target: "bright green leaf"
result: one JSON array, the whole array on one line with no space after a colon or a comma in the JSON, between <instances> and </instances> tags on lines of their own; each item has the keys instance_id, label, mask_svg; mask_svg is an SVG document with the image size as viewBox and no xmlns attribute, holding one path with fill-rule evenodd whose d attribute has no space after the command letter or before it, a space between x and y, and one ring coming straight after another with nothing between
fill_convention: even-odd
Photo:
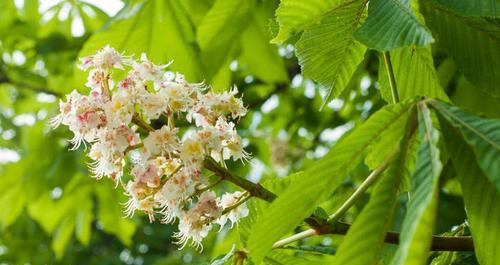
<instances>
[{"instance_id":1,"label":"bright green leaf","mask_svg":"<svg viewBox=\"0 0 500 265\"><path fill-rule=\"evenodd\" d=\"M62 222L61 224L55 232L52 241L52 248L56 254L56 258L60 260L63 256L64 254L64 250L65 250L68 243L71 238L73 231L75 227L75 220L73 216L67 216Z\"/></svg>"},{"instance_id":2,"label":"bright green leaf","mask_svg":"<svg viewBox=\"0 0 500 265\"><path fill-rule=\"evenodd\" d=\"M323 14L330 9L341 2L340 0L311 0L307 1L297 0L282 0L276 12L276 19L279 25L279 30L278 35L270 42L283 44L285 42L291 37L301 32L305 29L313 24Z\"/></svg>"},{"instance_id":3,"label":"bright green leaf","mask_svg":"<svg viewBox=\"0 0 500 265\"><path fill-rule=\"evenodd\" d=\"M311 78L320 84L325 91L324 100L324 104L328 103L333 97L338 97L346 87L359 64L363 61L366 47L355 40L352 35L362 22L365 8L365 1L359 0L355 0L339 5L328 11L323 17L320 23L313 25L305 30L300 39L296 44L296 53L304 75Z\"/></svg>"}]
</instances>

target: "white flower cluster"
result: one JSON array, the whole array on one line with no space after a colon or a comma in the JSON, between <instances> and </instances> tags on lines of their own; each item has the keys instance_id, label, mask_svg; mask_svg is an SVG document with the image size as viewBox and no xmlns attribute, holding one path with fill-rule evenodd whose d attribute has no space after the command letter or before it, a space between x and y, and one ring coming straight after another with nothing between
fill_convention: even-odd
<instances>
[{"instance_id":1,"label":"white flower cluster","mask_svg":"<svg viewBox=\"0 0 500 265\"><path fill-rule=\"evenodd\" d=\"M88 155L93 161L89 166L96 179L106 176L123 185L129 198L125 212L131 217L137 209L148 214L152 222L157 214L162 216L161 221L167 224L179 219L179 230L175 235L182 247L189 243L196 247L201 247L201 241L211 229L214 222L222 227L229 220L232 225L249 213L244 203L247 197L244 193L238 192L225 194L217 198L208 177L202 174L203 163L208 156L221 163L228 159L247 160L248 155L243 148L241 139L231 121L244 116L247 111L241 99L236 97L237 89L218 94L209 91L201 84L189 84L182 75L164 71L168 65L155 65L143 54L138 62L129 56L124 56L107 45L94 55L82 58L80 68L86 71L90 69L86 86L92 89L87 96L74 91L68 94L66 102L60 101L60 114L51 120L52 126L65 125L75 134L71 141L75 150L82 144L91 146ZM180 135L180 129L174 124L183 119L194 128ZM115 84L111 74L121 71L127 76ZM124 184L122 178L127 167L133 179ZM157 120L164 121L161 128L155 130L150 123ZM126 159L131 152L135 154L134 159ZM126 161L132 161L130 166Z\"/></svg>"}]
</instances>

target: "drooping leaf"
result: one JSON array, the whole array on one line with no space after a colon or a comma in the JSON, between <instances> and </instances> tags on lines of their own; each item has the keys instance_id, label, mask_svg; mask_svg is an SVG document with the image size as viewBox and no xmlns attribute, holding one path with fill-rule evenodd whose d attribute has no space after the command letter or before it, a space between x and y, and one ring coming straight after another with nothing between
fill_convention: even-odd
<instances>
[{"instance_id":1,"label":"drooping leaf","mask_svg":"<svg viewBox=\"0 0 500 265\"><path fill-rule=\"evenodd\" d=\"M425 46L434 40L427 28L419 22L412 9L409 0L371 0L368 9L368 17L364 24L354 33L355 38L370 48L382 51L388 51L400 47L412 45Z\"/></svg>"},{"instance_id":2,"label":"drooping leaf","mask_svg":"<svg viewBox=\"0 0 500 265\"><path fill-rule=\"evenodd\" d=\"M197 30L197 40L202 50L206 50L215 47L224 48L229 44L233 42L235 37L240 33L242 28L250 21L251 17L250 12L255 4L255 0L216 0L214 4L203 19Z\"/></svg>"},{"instance_id":3,"label":"drooping leaf","mask_svg":"<svg viewBox=\"0 0 500 265\"><path fill-rule=\"evenodd\" d=\"M474 153L477 162L491 183L500 191L500 120L492 119L483 119L465 112L454 106L437 101L432 101L432 106L437 109L439 114L450 123L450 125L459 130L465 140L470 146Z\"/></svg>"},{"instance_id":4,"label":"drooping leaf","mask_svg":"<svg viewBox=\"0 0 500 265\"><path fill-rule=\"evenodd\" d=\"M338 142L329 153L304 172L282 193L258 219L254 226L248 240L248 247L251 255L257 263L261 261L275 241L298 225L301 221L312 213L320 201L324 200L326 196L336 189L343 179L361 160L366 153L369 146L376 141L385 130L400 119L407 115L408 110L413 104L398 104L385 107L372 116L364 123Z\"/></svg>"},{"instance_id":5,"label":"drooping leaf","mask_svg":"<svg viewBox=\"0 0 500 265\"><path fill-rule=\"evenodd\" d=\"M71 238L72 235L75 227L75 218L72 216L66 216L58 227L54 233L53 239L52 242L52 248L56 255L56 259L60 259L63 257L67 244Z\"/></svg>"},{"instance_id":6,"label":"drooping leaf","mask_svg":"<svg viewBox=\"0 0 500 265\"><path fill-rule=\"evenodd\" d=\"M440 152L438 148L439 133L437 129L433 126L429 109L422 101L418 105L420 147L419 147L415 171L411 177L410 194L410 199L405 217L403 223L399 247L390 265L413 264L426 264L429 254L430 247L435 224L435 220L438 203L438 189L439 177L443 168L440 158Z\"/></svg>"},{"instance_id":7,"label":"drooping leaf","mask_svg":"<svg viewBox=\"0 0 500 265\"><path fill-rule=\"evenodd\" d=\"M432 53L430 47L403 47L390 52L397 89L400 100L410 99L423 96L441 99L447 101L449 100L441 86L437 77L433 62ZM383 64L383 60L381 59L379 71L379 78L381 94L385 101L392 102L392 97L389 85L389 81Z\"/></svg>"},{"instance_id":8,"label":"drooping leaf","mask_svg":"<svg viewBox=\"0 0 500 265\"><path fill-rule=\"evenodd\" d=\"M354 39L352 35L362 21L366 3L362 0L355 0L343 3L329 10L323 17L319 24L313 25L305 30L300 39L296 44L296 53L304 75L311 78L317 82L325 91L323 98L326 105L333 97L338 97L348 84L357 67L363 60L366 49L366 47Z\"/></svg>"},{"instance_id":9,"label":"drooping leaf","mask_svg":"<svg viewBox=\"0 0 500 265\"><path fill-rule=\"evenodd\" d=\"M137 56L144 52L154 62L160 64L164 64L172 60L176 63L171 64L171 69L179 71L183 73L189 81L193 82L202 80L200 73L200 67L196 52L192 44L195 39L194 30L187 14L178 1L179 0L153 0L140 3L131 3L115 17L108 27L97 33L91 36L82 49L79 54L80 58L94 53L106 45L109 45L118 51ZM84 77L80 77L77 84L80 86Z\"/></svg>"},{"instance_id":10,"label":"drooping leaf","mask_svg":"<svg viewBox=\"0 0 500 265\"><path fill-rule=\"evenodd\" d=\"M270 36L267 31L267 26L266 24L269 18L265 12L264 8L260 7L253 15L253 17L246 30L241 34L241 40L242 52L240 56L242 67L246 67L249 74L254 75L259 79L267 83L284 83L288 82L288 74L284 66L284 60L278 53L277 45L269 44Z\"/></svg>"},{"instance_id":11,"label":"drooping leaf","mask_svg":"<svg viewBox=\"0 0 500 265\"><path fill-rule=\"evenodd\" d=\"M466 0L436 0L441 4L446 7L451 9L460 14L466 16L478 16L499 17L500 15L500 4L497 0L490 1Z\"/></svg>"},{"instance_id":12,"label":"drooping leaf","mask_svg":"<svg viewBox=\"0 0 500 265\"><path fill-rule=\"evenodd\" d=\"M451 126L447 120L443 120L440 116L440 122L444 137L445 142L460 182L463 195L469 224L474 243L476 257L481 265L496 265L500 259L500 226L497 225L500 223L500 193L488 179L476 161L473 150L462 138L462 133L456 128Z\"/></svg>"},{"instance_id":13,"label":"drooping leaf","mask_svg":"<svg viewBox=\"0 0 500 265\"><path fill-rule=\"evenodd\" d=\"M500 97L500 88L498 85L500 82L500 48L500 26L495 23L487 21L482 18L465 17L457 14L432 1L422 1L422 11L425 16L427 25L430 27L437 41L438 46L455 60L457 68L474 84L488 93L495 96Z\"/></svg>"},{"instance_id":14,"label":"drooping leaf","mask_svg":"<svg viewBox=\"0 0 500 265\"><path fill-rule=\"evenodd\" d=\"M405 135L403 139L399 144L400 152L395 160L383 174L377 182L371 194L369 202L365 206L350 228L346 236L340 245L334 258L334 264L350 264L355 265L376 264L382 248L386 232L388 229L395 211L396 200L401 179L407 172L408 163L407 158L407 153L410 142L415 129L416 118L414 113L404 126L405 128Z\"/></svg>"},{"instance_id":15,"label":"drooping leaf","mask_svg":"<svg viewBox=\"0 0 500 265\"><path fill-rule=\"evenodd\" d=\"M305 29L314 24L314 23L323 13L341 2L340 0L312 0L308 1L296 0L284 0L280 1L280 5L276 11L276 19L279 25L279 30L277 36L270 42L282 44L291 37L301 32Z\"/></svg>"},{"instance_id":16,"label":"drooping leaf","mask_svg":"<svg viewBox=\"0 0 500 265\"><path fill-rule=\"evenodd\" d=\"M278 250L274 251L272 251L266 256L264 260L264 264L273 265L314 265L319 264L317 265L323 264L320 262L307 260L307 259L286 254Z\"/></svg>"}]
</instances>

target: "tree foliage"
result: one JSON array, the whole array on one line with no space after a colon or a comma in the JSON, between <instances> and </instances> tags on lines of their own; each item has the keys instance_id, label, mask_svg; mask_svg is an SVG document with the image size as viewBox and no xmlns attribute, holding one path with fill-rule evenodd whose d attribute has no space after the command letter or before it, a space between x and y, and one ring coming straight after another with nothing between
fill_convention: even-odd
<instances>
[{"instance_id":1,"label":"tree foliage","mask_svg":"<svg viewBox=\"0 0 500 265\"><path fill-rule=\"evenodd\" d=\"M63 0L47 5L46 1L27 0L23 1L3 0L0 4L0 238L0 261L9 264L183 264L470 264L493 265L498 264L500 249L500 98L500 26L498 1L446 0L233 0L145 0L109 1L117 14L106 13L98 6L82 0ZM56 115L59 99L74 89L83 91L86 77L75 68L78 58L92 53L108 44L121 52L138 56L144 51L157 65L175 61L168 70L183 72L190 83L203 82L214 91L222 92L234 85L238 87L250 112L237 125L252 157L250 163L230 162L225 170L275 194L275 200L254 198L249 201L250 214L233 229L211 232L205 239L203 253L187 248L178 251L171 238L174 228L170 225L149 223L143 214L127 219L122 212L123 192L110 181L97 182L90 178L83 146L75 152L69 152L67 129L48 130L47 119ZM311 235L276 246L277 241L307 230L314 231ZM230 181L223 181L216 189L220 192L241 188ZM443 239L459 242L452 246L438 240ZM187 131L189 124L179 124Z\"/></svg>"}]
</instances>

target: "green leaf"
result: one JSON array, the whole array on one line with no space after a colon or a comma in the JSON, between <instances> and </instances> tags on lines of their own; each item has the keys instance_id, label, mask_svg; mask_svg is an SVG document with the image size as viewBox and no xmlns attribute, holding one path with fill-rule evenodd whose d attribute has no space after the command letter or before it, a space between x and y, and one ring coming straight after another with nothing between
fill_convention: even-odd
<instances>
[{"instance_id":1,"label":"green leaf","mask_svg":"<svg viewBox=\"0 0 500 265\"><path fill-rule=\"evenodd\" d=\"M86 192L79 197L78 204L78 209L75 216L76 222L75 227L75 231L77 239L84 245L88 245L90 241L91 232L92 228L92 223L94 219L93 210L92 196L90 192Z\"/></svg>"},{"instance_id":2,"label":"green leaf","mask_svg":"<svg viewBox=\"0 0 500 265\"><path fill-rule=\"evenodd\" d=\"M490 119L482 119L476 116L467 113L454 106L437 101L432 101L432 105L437 109L439 114L449 122L451 126L452 126L459 130L467 144L469 144L474 153L476 160L488 179L493 183L496 188L500 191L500 120Z\"/></svg>"},{"instance_id":3,"label":"green leaf","mask_svg":"<svg viewBox=\"0 0 500 265\"><path fill-rule=\"evenodd\" d=\"M453 102L457 107L475 114L479 116L483 116L489 118L493 118L500 119L500 108L497 107L500 105L500 99L495 97L491 96L479 89L468 81L466 79L464 76L458 78L455 90L451 97Z\"/></svg>"},{"instance_id":4,"label":"green leaf","mask_svg":"<svg viewBox=\"0 0 500 265\"><path fill-rule=\"evenodd\" d=\"M413 104L397 104L383 108L373 115L364 123L338 142L329 153L300 175L270 206L257 220L248 239L248 247L251 255L257 263L261 261L271 247L273 243L286 233L290 231L313 212L317 205L340 184L346 175L360 163L369 146L376 141L385 130L400 119L407 115L408 110Z\"/></svg>"},{"instance_id":5,"label":"green leaf","mask_svg":"<svg viewBox=\"0 0 500 265\"><path fill-rule=\"evenodd\" d=\"M365 206L360 214L349 229L346 236L340 245L334 258L334 264L344 264L357 265L376 264L382 248L385 234L388 229L395 211L396 201L399 184L402 178L406 173L408 165L407 152L414 131L416 120L415 115L407 121L404 139L400 143L400 153L398 157L383 174L376 184L371 194L369 202Z\"/></svg>"},{"instance_id":6,"label":"green leaf","mask_svg":"<svg viewBox=\"0 0 500 265\"><path fill-rule=\"evenodd\" d=\"M270 42L282 44L288 40L291 37L301 32L305 29L314 24L317 19L328 10L342 2L339 0L311 0L307 1L299 0L282 0L276 12L276 19L279 25L279 30L277 36Z\"/></svg>"},{"instance_id":7,"label":"green leaf","mask_svg":"<svg viewBox=\"0 0 500 265\"><path fill-rule=\"evenodd\" d=\"M246 25L250 19L250 12L255 4L255 0L216 0L214 4L203 19L197 30L197 40L202 50L205 50L216 47L223 48L234 42L234 38L241 33L241 29Z\"/></svg>"},{"instance_id":8,"label":"green leaf","mask_svg":"<svg viewBox=\"0 0 500 265\"><path fill-rule=\"evenodd\" d=\"M66 216L68 217L64 218L61 224L57 229L54 234L52 241L52 248L54 251L58 260L62 259L65 250L68 243L71 238L73 231L75 227L75 218L72 216Z\"/></svg>"},{"instance_id":9,"label":"green leaf","mask_svg":"<svg viewBox=\"0 0 500 265\"><path fill-rule=\"evenodd\" d=\"M485 265L496 265L500 259L500 219L500 193L488 179L475 161L474 153L462 138L461 132L456 128L452 127L447 120L442 120L440 116L440 122L446 145L460 181L462 190L470 228L474 243L476 256L480 264Z\"/></svg>"},{"instance_id":10,"label":"green leaf","mask_svg":"<svg viewBox=\"0 0 500 265\"><path fill-rule=\"evenodd\" d=\"M500 17L500 3L496 0L491 1L473 0L436 0L441 4L446 7L453 10L458 13L465 16L483 16L496 17Z\"/></svg>"},{"instance_id":11,"label":"green leaf","mask_svg":"<svg viewBox=\"0 0 500 265\"><path fill-rule=\"evenodd\" d=\"M187 14L177 0L151 0L143 3L135 4L129 4L110 24L107 28L91 36L82 49L79 54L80 58L94 53L105 45L109 45L118 51L138 56L143 52L147 54L149 59L157 63L165 63L174 59L174 62L170 68L175 71L181 71L189 81L201 81L200 72L200 65L194 48L192 44L195 38L193 26L192 26ZM83 83L83 79L78 81L78 85Z\"/></svg>"},{"instance_id":12,"label":"green leaf","mask_svg":"<svg viewBox=\"0 0 500 265\"><path fill-rule=\"evenodd\" d=\"M354 33L355 38L370 48L382 51L388 51L400 47L412 45L425 46L434 40L427 28L419 22L412 9L409 0L371 0L369 4L368 13L368 17L364 24Z\"/></svg>"},{"instance_id":13,"label":"green leaf","mask_svg":"<svg viewBox=\"0 0 500 265\"><path fill-rule=\"evenodd\" d=\"M125 218L121 208L120 201L125 199L124 196L120 196L119 191L111 189L110 185L96 185L95 191L99 202L98 207L97 218L103 228L103 230L118 237L125 245L130 246L132 243L132 237L136 230L136 224L130 220Z\"/></svg>"},{"instance_id":14,"label":"green leaf","mask_svg":"<svg viewBox=\"0 0 500 265\"><path fill-rule=\"evenodd\" d=\"M410 99L423 96L441 99L446 101L450 101L441 86L435 70L431 51L430 47L403 47L390 52L398 93L400 100ZM385 101L392 102L392 97L388 79L384 64L383 59L380 59L379 78L381 94Z\"/></svg>"},{"instance_id":15,"label":"green leaf","mask_svg":"<svg viewBox=\"0 0 500 265\"><path fill-rule=\"evenodd\" d=\"M427 25L430 27L436 38L438 46L455 60L457 68L474 84L488 93L495 96L500 97L500 63L500 27L496 24L481 18L464 17L455 13L432 1L423 1L422 7L422 11L425 16Z\"/></svg>"},{"instance_id":16,"label":"green leaf","mask_svg":"<svg viewBox=\"0 0 500 265\"><path fill-rule=\"evenodd\" d=\"M422 102L418 104L420 148L419 147L415 171L411 177L410 196L408 207L403 223L399 247L390 265L411 264L426 264L429 254L434 227L438 203L439 179L443 166L440 160L440 152L437 146L439 139L439 131L433 127L431 116L428 107Z\"/></svg>"},{"instance_id":17,"label":"green leaf","mask_svg":"<svg viewBox=\"0 0 500 265\"><path fill-rule=\"evenodd\" d=\"M362 21L365 8L365 1L359 0L355 0L341 4L330 10L323 17L320 23L313 25L305 30L300 39L296 44L296 53L304 75L311 78L320 84L325 91L324 100L324 104L328 103L333 97L338 97L346 87L358 66L363 61L366 47L355 40L352 35Z\"/></svg>"},{"instance_id":18,"label":"green leaf","mask_svg":"<svg viewBox=\"0 0 500 265\"><path fill-rule=\"evenodd\" d=\"M0 196L0 205L3 205L0 210L0 222L2 230L6 229L8 227L13 224L22 212L23 209L26 202L26 198L23 191L21 184L17 184L15 187L11 187Z\"/></svg>"}]
</instances>

